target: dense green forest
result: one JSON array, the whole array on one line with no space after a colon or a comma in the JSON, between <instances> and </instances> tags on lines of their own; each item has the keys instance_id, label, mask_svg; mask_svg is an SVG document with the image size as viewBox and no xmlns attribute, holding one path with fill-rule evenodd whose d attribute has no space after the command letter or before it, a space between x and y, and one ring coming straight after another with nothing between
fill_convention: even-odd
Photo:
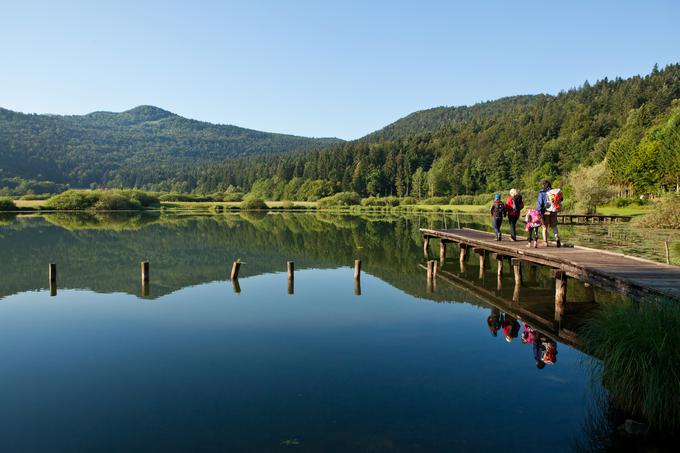
<instances>
[{"instance_id":1,"label":"dense green forest","mask_svg":"<svg viewBox=\"0 0 680 453\"><path fill-rule=\"evenodd\" d=\"M427 197L507 191L510 187L535 188L542 178L551 178L559 184L576 186L581 176L596 175L596 183L615 189L622 195L657 193L680 188L680 64L659 70L656 66L648 76L606 79L556 94L510 97L466 107L442 107L416 112L358 140L338 144L331 139L317 140L267 134L187 120L156 108L140 108L121 114L97 113L79 117L60 117L25 115L0 110L0 185L19 194L16 177L70 186L133 187L162 191L206 193L256 190L258 196L272 199L289 198L313 200L339 192L355 192L362 196L402 196Z\"/></svg>"},{"instance_id":2,"label":"dense green forest","mask_svg":"<svg viewBox=\"0 0 680 453\"><path fill-rule=\"evenodd\" d=\"M80 188L100 186L117 187L137 187L186 174L191 167L208 162L217 162L229 158L294 150L319 149L342 141L338 139L316 139L256 131L228 125L218 125L187 119L156 107L141 106L121 113L96 112L80 116L67 116L26 114L0 109L0 188L5 187L15 193L32 193L59 192L68 186Z\"/></svg>"},{"instance_id":3,"label":"dense green forest","mask_svg":"<svg viewBox=\"0 0 680 453\"><path fill-rule=\"evenodd\" d=\"M536 188L541 179L550 178L566 185L566 177L574 170L606 161L606 173L600 182L616 188L623 195L654 193L666 190L677 190L680 178L680 65L671 65L662 70L655 68L648 76L625 79L603 80L551 96L545 95L510 97L469 107L439 108L414 113L365 138L336 146L329 150L242 159L194 168L190 176L193 189L208 192L232 185L250 188L259 178L258 186L270 187L273 195L291 193L301 184L312 181L324 189L318 195L323 196L329 191L352 191L364 196L388 195L426 197L506 191L511 187Z\"/></svg>"}]
</instances>

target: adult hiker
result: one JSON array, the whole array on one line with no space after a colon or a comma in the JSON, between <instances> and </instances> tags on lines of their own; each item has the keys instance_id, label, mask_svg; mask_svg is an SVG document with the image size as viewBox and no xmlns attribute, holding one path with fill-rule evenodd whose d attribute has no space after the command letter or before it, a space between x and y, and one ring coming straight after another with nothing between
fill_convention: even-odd
<instances>
[{"instance_id":1,"label":"adult hiker","mask_svg":"<svg viewBox=\"0 0 680 453\"><path fill-rule=\"evenodd\" d=\"M510 226L510 235L512 241L516 241L516 225L521 213L521 210L525 207L521 196L516 189L512 188L509 193L509 196L506 201L506 211L508 219Z\"/></svg>"},{"instance_id":2,"label":"adult hiker","mask_svg":"<svg viewBox=\"0 0 680 453\"><path fill-rule=\"evenodd\" d=\"M501 194L495 194L495 197L490 209L490 213L492 218L492 224L495 234L496 240L499 241L501 240L501 226L503 218L506 214L506 209L505 205L501 199Z\"/></svg>"},{"instance_id":3,"label":"adult hiker","mask_svg":"<svg viewBox=\"0 0 680 453\"><path fill-rule=\"evenodd\" d=\"M561 247L561 242L558 231L557 220L557 213L561 210L562 194L561 189L552 189L550 181L544 180L542 183L542 187L538 194L537 205L536 209L541 213L542 219L542 234L546 247L549 245L548 240L548 227L552 228L557 247Z\"/></svg>"}]
</instances>

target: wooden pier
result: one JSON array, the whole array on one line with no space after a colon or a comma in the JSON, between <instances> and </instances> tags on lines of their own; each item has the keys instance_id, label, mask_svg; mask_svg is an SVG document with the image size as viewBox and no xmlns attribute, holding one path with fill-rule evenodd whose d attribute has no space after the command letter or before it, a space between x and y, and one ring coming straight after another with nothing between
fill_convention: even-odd
<instances>
[{"instance_id":1,"label":"wooden pier","mask_svg":"<svg viewBox=\"0 0 680 453\"><path fill-rule=\"evenodd\" d=\"M480 255L480 263L487 254L496 254L498 259L509 258L515 268L517 284L521 284L520 264L524 263L546 266L553 269L553 275L556 279L556 304L564 303L566 299L566 277L574 278L587 284L623 293L638 298L651 296L668 298L680 302L680 267L655 262L618 253L577 246L557 248L553 242L549 248L542 244L537 248L528 248L526 240L511 241L506 234L504 241L496 241L494 234L470 229L450 229L446 230L420 229L424 239L424 251L428 256L430 239L435 238L440 240L440 258L446 255L446 243L455 243L459 245L461 264L469 249Z\"/></svg>"},{"instance_id":2,"label":"wooden pier","mask_svg":"<svg viewBox=\"0 0 680 453\"><path fill-rule=\"evenodd\" d=\"M632 216L614 215L584 214L558 214L558 223L569 224L603 223L626 222L631 220Z\"/></svg>"}]
</instances>

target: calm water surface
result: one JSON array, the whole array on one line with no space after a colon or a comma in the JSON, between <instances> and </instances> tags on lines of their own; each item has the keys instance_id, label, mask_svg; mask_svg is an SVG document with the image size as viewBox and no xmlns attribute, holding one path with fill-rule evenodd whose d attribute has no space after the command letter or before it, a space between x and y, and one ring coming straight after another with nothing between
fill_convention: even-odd
<instances>
[{"instance_id":1,"label":"calm water surface","mask_svg":"<svg viewBox=\"0 0 680 453\"><path fill-rule=\"evenodd\" d=\"M438 219L394 218L386 220L322 214L232 214L221 216L55 216L6 218L0 224L0 420L2 451L487 451L501 449L568 451L589 438L587 427L598 386L589 378L588 358L564 341L556 341L556 361L537 369L533 346L520 340L527 325L551 333L570 330L578 315L554 324L551 282L539 272L522 288L523 315L510 305L514 285L508 268L499 288L494 265L481 279L474 259L461 273L453 251L444 268L474 288L439 279L434 289L426 285L418 226ZM151 261L151 281L146 294L139 283L139 261ZM58 264L57 296L50 296L46 267L52 261ZM231 261L240 257L243 263L238 289L227 278ZM292 295L284 272L285 260L294 260L297 268ZM365 265L359 288L355 288L351 263L359 256Z\"/></svg>"}]
</instances>

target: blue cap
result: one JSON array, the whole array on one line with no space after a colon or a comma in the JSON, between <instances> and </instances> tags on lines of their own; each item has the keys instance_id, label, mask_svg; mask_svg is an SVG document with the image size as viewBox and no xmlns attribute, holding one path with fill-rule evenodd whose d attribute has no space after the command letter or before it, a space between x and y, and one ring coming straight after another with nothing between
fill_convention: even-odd
<instances>
[{"instance_id":1,"label":"blue cap","mask_svg":"<svg viewBox=\"0 0 680 453\"><path fill-rule=\"evenodd\" d=\"M501 194L495 194L495 198L498 199L502 198L501 197Z\"/></svg>"}]
</instances>

